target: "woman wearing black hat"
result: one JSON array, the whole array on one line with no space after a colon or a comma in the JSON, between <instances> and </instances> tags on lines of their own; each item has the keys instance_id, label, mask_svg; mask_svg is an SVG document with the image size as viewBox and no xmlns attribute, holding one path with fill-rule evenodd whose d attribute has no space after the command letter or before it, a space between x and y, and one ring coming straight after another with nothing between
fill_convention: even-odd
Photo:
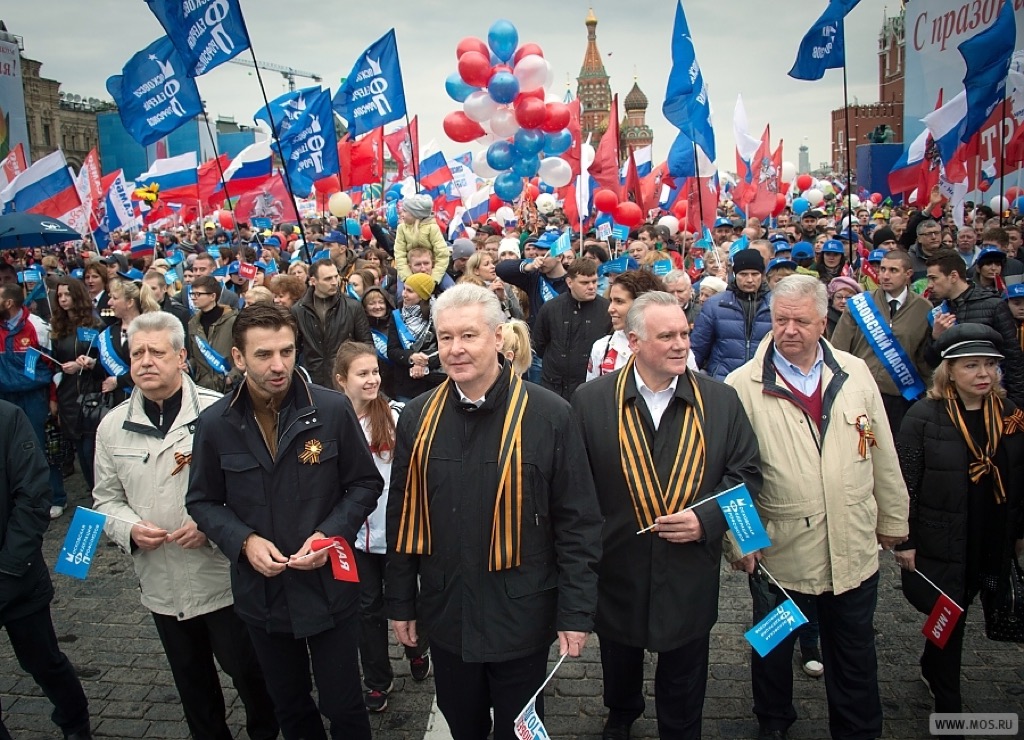
<instances>
[{"instance_id":1,"label":"woman wearing black hat","mask_svg":"<svg viewBox=\"0 0 1024 740\"><path fill-rule=\"evenodd\" d=\"M902 423L897 446L902 470L910 496L910 539L894 553L902 570L903 592L913 606L928 615L940 595L915 570L928 577L965 610L984 586L987 577L1000 575L1013 551L1014 540L1021 538L1021 487L1024 483L1024 415L1006 396L1000 384L1001 335L990 327L974 323L957 325L945 331L936 344L942 360L935 372L929 394L910 409ZM921 674L935 700L935 712L961 712L960 669L966 615L962 615L943 649L926 640L920 663Z\"/></svg>"}]
</instances>

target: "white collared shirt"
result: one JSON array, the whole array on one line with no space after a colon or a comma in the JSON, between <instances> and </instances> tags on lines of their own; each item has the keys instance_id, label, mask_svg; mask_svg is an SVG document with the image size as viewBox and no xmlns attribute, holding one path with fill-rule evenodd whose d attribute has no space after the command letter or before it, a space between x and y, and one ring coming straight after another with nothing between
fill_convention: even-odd
<instances>
[{"instance_id":1,"label":"white collared shirt","mask_svg":"<svg viewBox=\"0 0 1024 740\"><path fill-rule=\"evenodd\" d=\"M477 400L472 400L466 396L458 385L459 384L454 384L461 402L467 404L471 404L479 408L483 405L486 399L486 394Z\"/></svg>"},{"instance_id":2,"label":"white collared shirt","mask_svg":"<svg viewBox=\"0 0 1024 740\"><path fill-rule=\"evenodd\" d=\"M888 304L893 300L897 300L897 311L905 305L908 297L909 288L905 286L902 292L898 296L893 296L884 291L886 303Z\"/></svg>"},{"instance_id":3,"label":"white collared shirt","mask_svg":"<svg viewBox=\"0 0 1024 740\"><path fill-rule=\"evenodd\" d=\"M774 351L773 364L777 371L788 383L806 396L812 395L819 386L823 365L823 350L819 342L815 361L808 373L804 373L802 369L787 360L776 348Z\"/></svg>"},{"instance_id":4,"label":"white collared shirt","mask_svg":"<svg viewBox=\"0 0 1024 740\"><path fill-rule=\"evenodd\" d=\"M639 394L644 400L651 415L655 430L659 428L661 420L671 400L675 393L678 380L678 376L674 377L666 389L659 391L653 391L646 385L635 366L634 367L634 378Z\"/></svg>"}]
</instances>

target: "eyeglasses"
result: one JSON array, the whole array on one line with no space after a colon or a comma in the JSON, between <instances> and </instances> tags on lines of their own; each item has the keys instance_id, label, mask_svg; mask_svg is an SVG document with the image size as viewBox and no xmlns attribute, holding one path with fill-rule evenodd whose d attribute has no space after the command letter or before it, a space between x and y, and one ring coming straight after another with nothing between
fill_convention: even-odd
<instances>
[{"instance_id":1,"label":"eyeglasses","mask_svg":"<svg viewBox=\"0 0 1024 740\"><path fill-rule=\"evenodd\" d=\"M209 296L211 296L215 294L211 292L200 292L192 291L191 295L194 297Z\"/></svg>"}]
</instances>

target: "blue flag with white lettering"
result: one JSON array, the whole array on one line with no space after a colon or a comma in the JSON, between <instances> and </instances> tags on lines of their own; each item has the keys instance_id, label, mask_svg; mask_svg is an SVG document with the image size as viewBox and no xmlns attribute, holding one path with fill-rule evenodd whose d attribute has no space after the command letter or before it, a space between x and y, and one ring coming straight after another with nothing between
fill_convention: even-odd
<instances>
[{"instance_id":1,"label":"blue flag with white lettering","mask_svg":"<svg viewBox=\"0 0 1024 740\"><path fill-rule=\"evenodd\" d=\"M394 28L376 41L362 53L333 99L333 110L347 121L349 134L353 137L369 132L388 123L404 118L407 112L404 88Z\"/></svg>"},{"instance_id":2,"label":"blue flag with white lettering","mask_svg":"<svg viewBox=\"0 0 1024 740\"><path fill-rule=\"evenodd\" d=\"M322 90L307 99L305 109L280 138L280 155L287 168L293 191L296 196L304 197L310 193L314 182L328 176L336 175L339 171L337 142L329 90Z\"/></svg>"},{"instance_id":3,"label":"blue flag with white lettering","mask_svg":"<svg viewBox=\"0 0 1024 740\"><path fill-rule=\"evenodd\" d=\"M284 136L295 122L306 111L308 99L320 94L321 90L320 86L315 86L285 93L271 101L268 106L260 108L254 115L255 120L264 122L280 136ZM269 224L266 228L270 228Z\"/></svg>"},{"instance_id":4,"label":"blue flag with white lettering","mask_svg":"<svg viewBox=\"0 0 1024 740\"><path fill-rule=\"evenodd\" d=\"M92 345L99 337L100 333L99 329L90 328L82 326L84 327L78 327L76 334L77 341Z\"/></svg>"},{"instance_id":5,"label":"blue flag with white lettering","mask_svg":"<svg viewBox=\"0 0 1024 740\"><path fill-rule=\"evenodd\" d=\"M718 496L716 500L725 517L734 540L743 555L768 547L772 545L757 512L747 487L742 484Z\"/></svg>"},{"instance_id":6,"label":"blue flag with white lettering","mask_svg":"<svg viewBox=\"0 0 1024 740\"><path fill-rule=\"evenodd\" d=\"M829 5L804 36L800 44L795 62L788 74L795 79L810 80L821 79L827 69L842 68L845 62L844 18L861 0L830 0Z\"/></svg>"},{"instance_id":7,"label":"blue flag with white lettering","mask_svg":"<svg viewBox=\"0 0 1024 740\"><path fill-rule=\"evenodd\" d=\"M788 636L808 621L806 617L791 599L787 600L769 612L760 622L745 633L745 638L763 659Z\"/></svg>"},{"instance_id":8,"label":"blue flag with white lettering","mask_svg":"<svg viewBox=\"0 0 1024 740\"><path fill-rule=\"evenodd\" d=\"M106 519L104 514L82 507L77 507L55 566L55 572L83 580L87 577Z\"/></svg>"},{"instance_id":9,"label":"blue flag with white lettering","mask_svg":"<svg viewBox=\"0 0 1024 740\"><path fill-rule=\"evenodd\" d=\"M967 99L967 115L961 133L961 141L968 142L983 126L997 105L1002 103L1006 95L1006 81L1015 47L1017 33L1014 8L1018 3L1004 2L998 18L990 27L961 43L958 48L966 64L966 72L963 81Z\"/></svg>"},{"instance_id":10,"label":"blue flag with white lettering","mask_svg":"<svg viewBox=\"0 0 1024 740\"><path fill-rule=\"evenodd\" d=\"M668 160L670 173L675 176L693 176L697 174L697 164L693 151L694 142L711 162L715 159L715 141L707 86L697 59L692 38L681 0L677 4L671 45L672 63L663 108L663 115L681 132L672 147Z\"/></svg>"},{"instance_id":11,"label":"blue flag with white lettering","mask_svg":"<svg viewBox=\"0 0 1024 740\"><path fill-rule=\"evenodd\" d=\"M186 72L189 77L200 76L233 58L249 47L250 43L239 0L146 0L147 4L177 49L186 65Z\"/></svg>"},{"instance_id":12,"label":"blue flag with white lettering","mask_svg":"<svg viewBox=\"0 0 1024 740\"><path fill-rule=\"evenodd\" d=\"M196 82L186 74L186 66L170 39L164 36L137 53L123 66L122 74L107 78L106 86L116 105L123 125L133 139L143 146L148 146L171 133L203 111L203 105Z\"/></svg>"}]
</instances>

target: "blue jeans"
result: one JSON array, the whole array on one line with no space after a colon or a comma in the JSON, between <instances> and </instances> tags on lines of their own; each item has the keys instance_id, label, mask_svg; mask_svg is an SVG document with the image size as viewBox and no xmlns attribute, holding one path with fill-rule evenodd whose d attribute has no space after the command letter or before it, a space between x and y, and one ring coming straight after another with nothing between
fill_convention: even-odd
<instances>
[{"instance_id":1,"label":"blue jeans","mask_svg":"<svg viewBox=\"0 0 1024 740\"><path fill-rule=\"evenodd\" d=\"M47 386L33 390L14 393L0 393L0 400L5 400L21 408L26 414L44 452L46 448L45 425L49 415L49 390ZM62 471L58 466L49 465L49 477L52 494L51 506L65 506L67 499L67 495L64 487Z\"/></svg>"},{"instance_id":2,"label":"blue jeans","mask_svg":"<svg viewBox=\"0 0 1024 740\"><path fill-rule=\"evenodd\" d=\"M535 353L533 353L530 367L527 372L526 379L531 382L536 384L540 384L542 371L542 358Z\"/></svg>"}]
</instances>

